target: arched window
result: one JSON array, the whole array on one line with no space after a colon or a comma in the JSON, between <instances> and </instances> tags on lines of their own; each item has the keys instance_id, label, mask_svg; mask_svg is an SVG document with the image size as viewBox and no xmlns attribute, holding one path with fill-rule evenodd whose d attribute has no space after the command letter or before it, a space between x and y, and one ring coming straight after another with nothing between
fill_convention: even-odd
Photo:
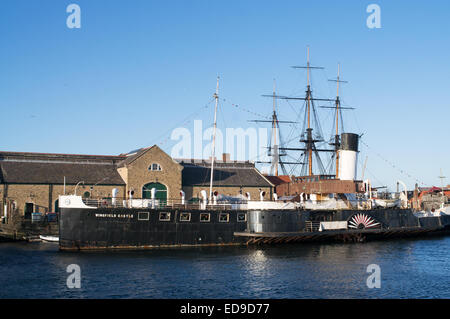
<instances>
[{"instance_id":1,"label":"arched window","mask_svg":"<svg viewBox=\"0 0 450 319\"><path fill-rule=\"evenodd\" d=\"M160 164L156 163L152 163L149 167L148 169L151 171L160 171L162 170Z\"/></svg>"}]
</instances>

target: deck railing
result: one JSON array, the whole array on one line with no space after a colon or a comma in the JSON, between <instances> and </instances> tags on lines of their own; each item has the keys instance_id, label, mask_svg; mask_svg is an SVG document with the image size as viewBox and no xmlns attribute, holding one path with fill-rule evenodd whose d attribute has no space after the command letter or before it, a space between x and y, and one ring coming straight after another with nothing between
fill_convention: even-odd
<instances>
[{"instance_id":1,"label":"deck railing","mask_svg":"<svg viewBox=\"0 0 450 319\"><path fill-rule=\"evenodd\" d=\"M138 208L161 209L179 209L222 210L234 210L247 209L246 205L249 201L243 200L228 202L217 200L213 204L200 201L196 202L178 199L149 199L135 198L131 199L121 198L102 198L98 199L90 198L83 198L83 202L88 206L99 208ZM344 209L365 210L375 208L373 201L360 199L361 200L342 200L334 203L328 200L319 200L297 203L297 208L301 209L327 210L334 209L346 210ZM382 200L387 207L394 207L398 200ZM289 201L276 201L280 203L286 203ZM262 204L261 209L265 209Z\"/></svg>"},{"instance_id":2,"label":"deck railing","mask_svg":"<svg viewBox=\"0 0 450 319\"><path fill-rule=\"evenodd\" d=\"M315 232L319 231L320 225L320 221L306 221L305 224L305 231L308 232Z\"/></svg>"},{"instance_id":3,"label":"deck railing","mask_svg":"<svg viewBox=\"0 0 450 319\"><path fill-rule=\"evenodd\" d=\"M221 210L238 209L239 205L245 205L248 201L244 201L229 203L218 202L214 204L207 204L200 202L195 202L183 201L179 199L175 200L171 199L164 200L158 199L142 199L106 198L100 199L84 198L82 202L88 206L100 208L139 208L162 209L196 209Z\"/></svg>"}]
</instances>

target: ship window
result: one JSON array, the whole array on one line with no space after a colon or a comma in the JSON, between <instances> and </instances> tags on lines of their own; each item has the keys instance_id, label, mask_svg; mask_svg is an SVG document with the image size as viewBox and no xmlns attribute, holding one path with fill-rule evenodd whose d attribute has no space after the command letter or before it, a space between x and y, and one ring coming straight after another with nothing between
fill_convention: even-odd
<instances>
[{"instance_id":1,"label":"ship window","mask_svg":"<svg viewBox=\"0 0 450 319\"><path fill-rule=\"evenodd\" d=\"M90 198L90 193L91 192L88 191L84 192L82 197L88 199L86 198Z\"/></svg>"},{"instance_id":2,"label":"ship window","mask_svg":"<svg viewBox=\"0 0 450 319\"><path fill-rule=\"evenodd\" d=\"M237 221L240 222L245 222L247 218L247 214L245 213L238 213L237 217Z\"/></svg>"},{"instance_id":3,"label":"ship window","mask_svg":"<svg viewBox=\"0 0 450 319\"><path fill-rule=\"evenodd\" d=\"M220 213L219 216L219 222L229 222L229 214L227 213Z\"/></svg>"},{"instance_id":4,"label":"ship window","mask_svg":"<svg viewBox=\"0 0 450 319\"><path fill-rule=\"evenodd\" d=\"M181 213L180 216L180 221L185 221L189 222L191 219L191 214L189 213Z\"/></svg>"},{"instance_id":5,"label":"ship window","mask_svg":"<svg viewBox=\"0 0 450 319\"><path fill-rule=\"evenodd\" d=\"M149 220L149 212L139 212L138 215L138 220Z\"/></svg>"},{"instance_id":6,"label":"ship window","mask_svg":"<svg viewBox=\"0 0 450 319\"><path fill-rule=\"evenodd\" d=\"M170 221L170 212L161 212L159 215L159 220L162 221Z\"/></svg>"},{"instance_id":7,"label":"ship window","mask_svg":"<svg viewBox=\"0 0 450 319\"><path fill-rule=\"evenodd\" d=\"M156 163L152 163L149 167L149 170L154 171L160 171L162 170L160 164Z\"/></svg>"},{"instance_id":8,"label":"ship window","mask_svg":"<svg viewBox=\"0 0 450 319\"><path fill-rule=\"evenodd\" d=\"M210 214L208 213L201 213L200 216L200 222L209 222L210 220Z\"/></svg>"}]
</instances>

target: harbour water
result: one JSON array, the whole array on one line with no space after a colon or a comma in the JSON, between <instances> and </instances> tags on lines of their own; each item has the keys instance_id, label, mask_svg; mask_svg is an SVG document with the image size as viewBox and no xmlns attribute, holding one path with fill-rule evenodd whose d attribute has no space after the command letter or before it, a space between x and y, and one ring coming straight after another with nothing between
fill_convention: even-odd
<instances>
[{"instance_id":1,"label":"harbour water","mask_svg":"<svg viewBox=\"0 0 450 319\"><path fill-rule=\"evenodd\" d=\"M352 244L309 244L251 247L230 247L187 249L172 249L132 252L92 252L74 253L60 252L56 243L0 243L0 298L221 298L434 298L450 298L450 236L429 239L386 241ZM371 274L367 272L367 267L372 264L379 265L381 272L381 288L368 288L366 281ZM68 288L67 279L71 274L67 272L67 267L73 263L80 267L80 288Z\"/></svg>"}]
</instances>

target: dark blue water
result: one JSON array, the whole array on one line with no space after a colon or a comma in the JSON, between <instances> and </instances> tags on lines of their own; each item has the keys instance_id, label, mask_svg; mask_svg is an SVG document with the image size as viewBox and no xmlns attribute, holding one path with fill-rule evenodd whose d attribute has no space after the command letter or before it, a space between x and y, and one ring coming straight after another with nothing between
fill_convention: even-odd
<instances>
[{"instance_id":1,"label":"dark blue water","mask_svg":"<svg viewBox=\"0 0 450 319\"><path fill-rule=\"evenodd\" d=\"M0 298L296 298L450 298L450 237L423 240L405 240L356 244L318 244L257 247L234 247L156 250L137 252L104 252L72 253L60 252L57 245L46 243L0 243ZM66 282L69 273L65 271L69 264L78 264L81 270L81 288L68 289ZM368 288L366 282L368 276L367 269L368 264L379 264L381 271L381 288Z\"/></svg>"}]
</instances>

